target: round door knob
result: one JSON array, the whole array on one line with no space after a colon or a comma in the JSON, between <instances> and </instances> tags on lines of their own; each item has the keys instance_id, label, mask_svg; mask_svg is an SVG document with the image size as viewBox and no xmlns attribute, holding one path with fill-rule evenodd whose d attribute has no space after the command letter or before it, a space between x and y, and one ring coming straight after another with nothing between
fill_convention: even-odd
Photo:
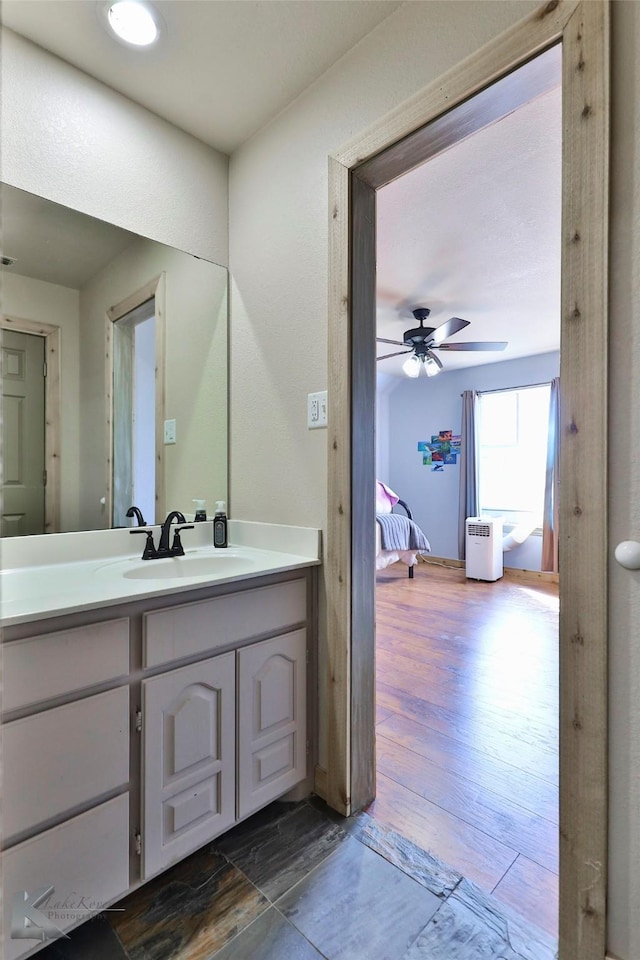
<instances>
[{"instance_id":1,"label":"round door knob","mask_svg":"<svg viewBox=\"0 0 640 960\"><path fill-rule=\"evenodd\" d=\"M104 506L105 504L106 506L106 499L105 497L101 497L100 500L100 504Z\"/></svg>"},{"instance_id":2,"label":"round door knob","mask_svg":"<svg viewBox=\"0 0 640 960\"><path fill-rule=\"evenodd\" d=\"M628 540L619 543L615 549L615 558L620 565L628 569L636 570L640 569L640 542L636 541Z\"/></svg>"}]
</instances>

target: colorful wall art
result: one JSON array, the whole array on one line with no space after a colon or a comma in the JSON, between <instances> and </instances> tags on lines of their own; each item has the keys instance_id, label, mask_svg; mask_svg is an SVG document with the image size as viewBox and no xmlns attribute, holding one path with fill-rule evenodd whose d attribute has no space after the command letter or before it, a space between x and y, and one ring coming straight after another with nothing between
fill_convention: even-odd
<instances>
[{"instance_id":1,"label":"colorful wall art","mask_svg":"<svg viewBox=\"0 0 640 960\"><path fill-rule=\"evenodd\" d=\"M423 465L431 467L432 472L444 472L444 465L456 465L461 447L461 436L452 434L452 430L441 430L438 435L432 435L430 441L418 441L418 450L423 456Z\"/></svg>"}]
</instances>

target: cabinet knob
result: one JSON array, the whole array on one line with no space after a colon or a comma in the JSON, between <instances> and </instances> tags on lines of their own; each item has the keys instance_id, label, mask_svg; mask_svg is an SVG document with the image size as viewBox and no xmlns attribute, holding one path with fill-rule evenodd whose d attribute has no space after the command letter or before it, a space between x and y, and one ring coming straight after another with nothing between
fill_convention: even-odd
<instances>
[{"instance_id":1,"label":"cabinet knob","mask_svg":"<svg viewBox=\"0 0 640 960\"><path fill-rule=\"evenodd\" d=\"M627 569L634 570L640 569L640 541L625 540L618 544L615 549L615 558L619 564Z\"/></svg>"}]
</instances>

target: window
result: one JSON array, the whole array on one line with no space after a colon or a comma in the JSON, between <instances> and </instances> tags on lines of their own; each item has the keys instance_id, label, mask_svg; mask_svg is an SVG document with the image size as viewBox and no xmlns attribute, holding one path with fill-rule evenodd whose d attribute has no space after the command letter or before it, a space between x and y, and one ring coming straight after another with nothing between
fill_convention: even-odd
<instances>
[{"instance_id":1,"label":"window","mask_svg":"<svg viewBox=\"0 0 640 960\"><path fill-rule=\"evenodd\" d=\"M550 383L541 386L512 389L480 394L478 404L479 500L481 513L500 515L516 523L529 520L542 527L546 466L550 389Z\"/></svg>"}]
</instances>

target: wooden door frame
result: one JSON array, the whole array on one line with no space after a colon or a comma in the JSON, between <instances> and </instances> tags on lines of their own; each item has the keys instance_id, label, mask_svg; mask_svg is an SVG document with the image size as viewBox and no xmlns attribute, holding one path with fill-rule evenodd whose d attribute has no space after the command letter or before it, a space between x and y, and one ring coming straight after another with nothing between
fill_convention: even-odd
<instances>
[{"instance_id":1,"label":"wooden door frame","mask_svg":"<svg viewBox=\"0 0 640 960\"><path fill-rule=\"evenodd\" d=\"M45 533L60 533L60 505L61 483L60 473L61 451L61 424L60 419L61 401L60 342L60 327L19 317L2 316L0 323L3 329L9 329L17 332L44 337L45 360L47 368L47 374L45 378L45 466L46 474L45 497Z\"/></svg>"},{"instance_id":2,"label":"wooden door frame","mask_svg":"<svg viewBox=\"0 0 640 960\"><path fill-rule=\"evenodd\" d=\"M107 446L106 455L106 509L108 519L112 523L113 497L112 466L113 435L113 324L149 300L155 299L155 449L156 462L155 477L155 497L156 513L155 522L160 523L166 512L165 499L164 428L165 410L165 345L166 339L165 320L166 314L165 273L163 272L139 289L107 310L105 317L105 363L106 435Z\"/></svg>"},{"instance_id":3,"label":"wooden door frame","mask_svg":"<svg viewBox=\"0 0 640 960\"><path fill-rule=\"evenodd\" d=\"M327 551L325 573L327 604L327 769L317 771L316 788L332 807L346 815L366 805L374 796L375 768L374 492L375 320L375 186L394 178L370 160L558 42L562 42L563 170L561 333L562 424L560 531L560 960L601 960L605 956L607 848L607 399L608 197L609 107L609 0L551 0L388 115L329 159L329 395ZM370 331L352 352L351 339L355 328Z\"/></svg>"}]
</instances>

